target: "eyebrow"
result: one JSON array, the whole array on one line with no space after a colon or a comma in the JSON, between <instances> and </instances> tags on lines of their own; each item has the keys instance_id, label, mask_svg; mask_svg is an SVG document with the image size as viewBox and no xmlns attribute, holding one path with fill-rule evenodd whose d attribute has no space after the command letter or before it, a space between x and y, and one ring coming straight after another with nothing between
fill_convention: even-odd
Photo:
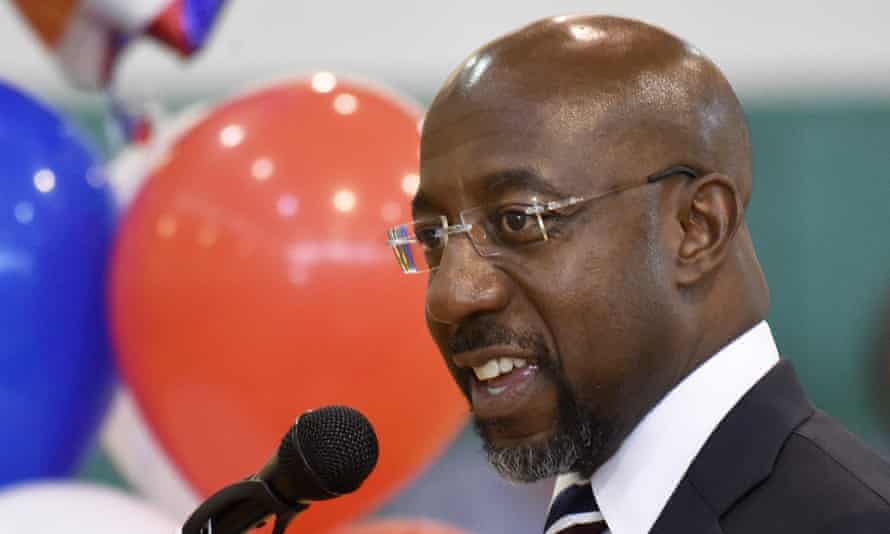
<instances>
[{"instance_id":1,"label":"eyebrow","mask_svg":"<svg viewBox=\"0 0 890 534\"><path fill-rule=\"evenodd\" d=\"M548 194L555 196L564 195L564 192L558 190L535 171L529 168L520 167L520 168L507 169L498 171L488 174L483 177L482 181L487 184L486 189L491 194L497 194L509 190L529 190L534 192Z\"/></svg>"},{"instance_id":2,"label":"eyebrow","mask_svg":"<svg viewBox=\"0 0 890 534\"><path fill-rule=\"evenodd\" d=\"M536 172L530 168L521 167L496 171L483 176L480 181L485 184L485 191L490 195L497 195L509 190L529 190L537 193L548 194L554 196L562 196L566 194L555 188ZM425 196L422 191L417 191L411 203L412 218L417 219L419 213L441 212L432 201Z\"/></svg>"}]
</instances>

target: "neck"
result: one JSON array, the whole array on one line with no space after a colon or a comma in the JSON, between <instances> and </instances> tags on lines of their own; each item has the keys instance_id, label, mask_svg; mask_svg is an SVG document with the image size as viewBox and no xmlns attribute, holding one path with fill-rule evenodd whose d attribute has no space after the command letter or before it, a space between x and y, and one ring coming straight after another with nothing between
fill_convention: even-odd
<instances>
[{"instance_id":1,"label":"neck","mask_svg":"<svg viewBox=\"0 0 890 534\"><path fill-rule=\"evenodd\" d=\"M715 279L709 295L687 323L693 336L693 342L686 353L690 355L685 374L689 373L724 347L765 319L768 313L770 300L768 287L761 267L757 259L747 228L743 226L738 233L734 252L730 255L723 271Z\"/></svg>"}]
</instances>

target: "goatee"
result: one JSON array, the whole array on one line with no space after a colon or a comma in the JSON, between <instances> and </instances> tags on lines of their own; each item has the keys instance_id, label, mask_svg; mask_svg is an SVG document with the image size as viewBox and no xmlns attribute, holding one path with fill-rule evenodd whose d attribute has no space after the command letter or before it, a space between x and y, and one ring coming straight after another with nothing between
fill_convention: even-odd
<instances>
[{"instance_id":1,"label":"goatee","mask_svg":"<svg viewBox=\"0 0 890 534\"><path fill-rule=\"evenodd\" d=\"M500 420L480 421L474 417L474 424L484 443L484 450L490 463L501 476L513 482L528 483L571 472L588 479L600 465L607 460L612 451L607 449L615 433L615 426L612 420L599 417L576 403L567 385L557 380L559 391L559 418L556 432L544 441L510 446L494 446L488 436L490 431L508 422Z\"/></svg>"},{"instance_id":2,"label":"goatee","mask_svg":"<svg viewBox=\"0 0 890 534\"><path fill-rule=\"evenodd\" d=\"M518 332L501 326L490 316L480 316L461 324L448 343L449 354L458 354L491 346L515 346L536 354L540 373L550 379L556 386L558 394L558 419L556 433L543 442L504 447L494 446L489 436L493 431L511 424L508 419L474 420L475 426L484 443L484 449L491 464L503 477L515 482L531 482L573 471L587 478L607 459L611 451L606 449L613 441L616 425L613 419L601 417L578 404L570 386L561 373L554 355L550 353L542 335L532 332ZM460 384L465 396L471 398L469 386Z\"/></svg>"}]
</instances>

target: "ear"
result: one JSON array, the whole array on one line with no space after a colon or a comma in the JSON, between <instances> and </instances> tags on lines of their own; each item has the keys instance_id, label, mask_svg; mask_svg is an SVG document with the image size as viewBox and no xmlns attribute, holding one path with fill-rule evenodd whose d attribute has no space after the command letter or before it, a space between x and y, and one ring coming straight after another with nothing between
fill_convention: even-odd
<instances>
[{"instance_id":1,"label":"ear","mask_svg":"<svg viewBox=\"0 0 890 534\"><path fill-rule=\"evenodd\" d=\"M716 271L726 258L735 235L743 219L742 195L733 180L723 174L713 173L686 182L677 198L679 204L676 212L681 232L676 254L678 284L685 286L694 285Z\"/></svg>"}]
</instances>

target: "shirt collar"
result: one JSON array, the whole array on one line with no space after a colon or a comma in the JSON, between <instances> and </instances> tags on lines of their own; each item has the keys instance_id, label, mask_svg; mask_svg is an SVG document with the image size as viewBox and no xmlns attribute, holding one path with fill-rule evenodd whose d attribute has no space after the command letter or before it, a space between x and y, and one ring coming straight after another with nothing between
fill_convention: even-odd
<instances>
[{"instance_id":1,"label":"shirt collar","mask_svg":"<svg viewBox=\"0 0 890 534\"><path fill-rule=\"evenodd\" d=\"M611 458L598 469L591 478L591 485L598 505L612 534L647 534L692 462L718 424L733 407L779 360L779 354L770 328L766 322L761 322L708 359L670 391L638 424ZM557 478L556 491L576 481L577 475L569 474Z\"/></svg>"}]
</instances>

